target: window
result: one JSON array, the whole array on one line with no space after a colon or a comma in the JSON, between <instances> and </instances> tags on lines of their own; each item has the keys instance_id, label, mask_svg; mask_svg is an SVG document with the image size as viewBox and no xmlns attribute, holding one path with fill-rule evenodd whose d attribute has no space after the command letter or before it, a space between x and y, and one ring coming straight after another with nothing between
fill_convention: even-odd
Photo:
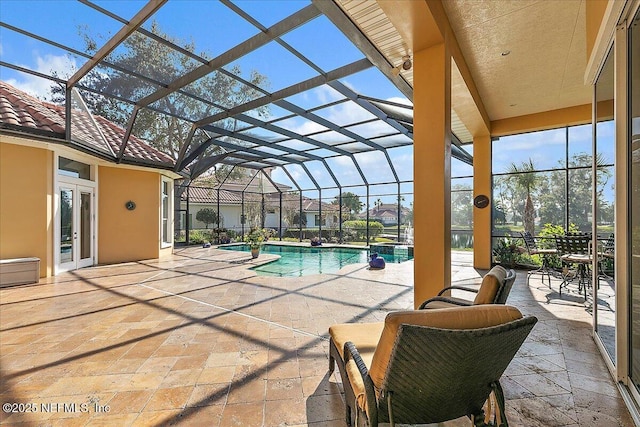
<instances>
[{"instance_id":1,"label":"window","mask_svg":"<svg viewBox=\"0 0 640 427\"><path fill-rule=\"evenodd\" d=\"M320 219L320 215L317 215L316 213L315 217L314 222L315 220L314 225L317 226L319 225L321 220ZM322 220L322 225L325 226L326 226L326 217L323 217Z\"/></svg>"},{"instance_id":2,"label":"window","mask_svg":"<svg viewBox=\"0 0 640 427\"><path fill-rule=\"evenodd\" d=\"M161 183L161 231L162 245L163 247L170 246L172 242L171 235L172 224L171 215L171 202L172 188L173 184L171 180L163 177Z\"/></svg>"},{"instance_id":3,"label":"window","mask_svg":"<svg viewBox=\"0 0 640 427\"><path fill-rule=\"evenodd\" d=\"M533 229L533 234L537 234L548 224L565 228L575 227L581 231L591 231L592 215L592 128L589 124L497 138L493 142L493 237L518 236L521 231ZM614 202L613 195L613 126L610 120L598 124L599 141L596 154L598 167L597 184L599 218L597 224L599 233L609 233L612 227Z\"/></svg>"},{"instance_id":4,"label":"window","mask_svg":"<svg viewBox=\"0 0 640 427\"><path fill-rule=\"evenodd\" d=\"M77 178L88 180L91 180L91 166L87 164L77 161L65 158L60 156L58 163L58 174L61 175Z\"/></svg>"}]
</instances>

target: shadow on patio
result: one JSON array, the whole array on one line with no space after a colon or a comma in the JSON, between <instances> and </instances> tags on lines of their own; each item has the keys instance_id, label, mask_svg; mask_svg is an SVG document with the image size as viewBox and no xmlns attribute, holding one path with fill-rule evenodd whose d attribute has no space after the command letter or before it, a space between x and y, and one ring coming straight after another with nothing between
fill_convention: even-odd
<instances>
[{"instance_id":1,"label":"shadow on patio","mask_svg":"<svg viewBox=\"0 0 640 427\"><path fill-rule=\"evenodd\" d=\"M2 403L23 403L19 413L1 413L2 425L219 425L266 426L281 425L344 426L340 375L329 376L327 329L333 323L382 320L389 311L412 307L413 263L389 264L385 270L371 271L361 264L349 265L338 274L285 278L260 277L248 269L250 254L189 247L179 251L169 259L91 268L63 274L35 285L0 289L0 367L2 375ZM632 425L631 419L591 338L590 316L582 300L570 294L559 299L534 276L527 288L525 272L520 272L508 302L540 320L503 379L511 425L568 426ZM453 254L453 281L478 284L480 274L470 267L470 253ZM450 425L469 425L460 419Z\"/></svg>"}]
</instances>

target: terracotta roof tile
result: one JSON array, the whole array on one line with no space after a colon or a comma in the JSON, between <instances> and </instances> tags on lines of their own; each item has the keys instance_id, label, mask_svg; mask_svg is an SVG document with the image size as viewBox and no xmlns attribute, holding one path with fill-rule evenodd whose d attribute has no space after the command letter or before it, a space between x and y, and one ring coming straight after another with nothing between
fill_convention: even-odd
<instances>
[{"instance_id":1,"label":"terracotta roof tile","mask_svg":"<svg viewBox=\"0 0 640 427\"><path fill-rule=\"evenodd\" d=\"M65 111L64 107L39 100L27 94L4 82L0 81L0 124L34 130L54 133L60 140L65 138ZM73 115L72 130L72 139L96 149L114 159L119 152L125 133L124 129L102 117L96 115L90 116L85 111L75 110ZM175 164L174 159L154 148L144 141L131 134L124 153L124 157L133 160L159 162L169 166Z\"/></svg>"},{"instance_id":2,"label":"terracotta roof tile","mask_svg":"<svg viewBox=\"0 0 640 427\"><path fill-rule=\"evenodd\" d=\"M189 201L193 203L217 203L217 196L218 192L216 189L200 187L189 187ZM220 203L225 204L242 204L241 193L239 192L234 192L222 189L219 191L220 197ZM187 193L186 191L181 194L182 201L187 199Z\"/></svg>"}]
</instances>

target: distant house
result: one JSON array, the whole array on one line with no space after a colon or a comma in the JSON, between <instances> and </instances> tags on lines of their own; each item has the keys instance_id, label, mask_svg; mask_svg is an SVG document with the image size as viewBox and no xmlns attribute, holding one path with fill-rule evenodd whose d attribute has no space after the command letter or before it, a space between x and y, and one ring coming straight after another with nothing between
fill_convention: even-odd
<instances>
[{"instance_id":1,"label":"distant house","mask_svg":"<svg viewBox=\"0 0 640 427\"><path fill-rule=\"evenodd\" d=\"M197 182L182 192L180 201L181 213L178 228L184 229L188 215L190 229L203 229L207 226L196 218L197 212L205 208L219 209L221 221L220 227L239 232L255 227L262 210L263 198L258 184L249 183L251 177L243 177L238 180L226 182L217 188L198 186ZM302 196L302 228L319 228L321 223L323 227L337 227L339 223L339 210L337 206L329 203L322 202L322 221L320 217L320 205L318 200ZM283 211L282 220L283 231L292 227L299 228L300 198L298 194L285 193L292 188L282 184L276 184L284 194L282 204ZM265 219L264 224L265 228L280 229L280 197L278 192L272 192L264 195L264 211ZM216 223L207 228L217 227ZM244 222L243 219L243 203L244 205ZM187 211L187 196L189 200Z\"/></svg>"},{"instance_id":2,"label":"distant house","mask_svg":"<svg viewBox=\"0 0 640 427\"><path fill-rule=\"evenodd\" d=\"M65 107L41 101L4 82L0 82L0 203L2 210L0 217L0 259L34 257L40 258L40 277L48 277L63 271L94 265L158 258L173 252L173 181L180 176L173 172L174 160L131 134L124 149L125 130L104 118L90 114L79 102L74 103L70 132L67 133Z\"/></svg>"},{"instance_id":3,"label":"distant house","mask_svg":"<svg viewBox=\"0 0 640 427\"><path fill-rule=\"evenodd\" d=\"M369 210L369 221L377 221L386 226L398 225L398 204L380 204L382 205L376 206ZM403 224L407 222L405 218L409 218L410 211L411 210L401 205L400 218L400 223ZM366 211L357 215L358 219L366 220L367 215Z\"/></svg>"}]
</instances>

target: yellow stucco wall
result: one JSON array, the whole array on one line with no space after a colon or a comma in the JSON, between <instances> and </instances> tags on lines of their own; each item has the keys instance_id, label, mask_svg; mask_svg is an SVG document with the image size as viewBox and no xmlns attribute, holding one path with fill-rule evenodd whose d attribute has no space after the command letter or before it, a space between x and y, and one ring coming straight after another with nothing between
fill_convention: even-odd
<instances>
[{"instance_id":1,"label":"yellow stucco wall","mask_svg":"<svg viewBox=\"0 0 640 427\"><path fill-rule=\"evenodd\" d=\"M159 226L160 204L160 177L158 173L99 166L98 195L98 263L102 264L158 258L160 254L160 233ZM136 202L136 209L132 211L125 209L125 203L130 200Z\"/></svg>"},{"instance_id":2,"label":"yellow stucco wall","mask_svg":"<svg viewBox=\"0 0 640 427\"><path fill-rule=\"evenodd\" d=\"M40 257L40 277L51 276L53 267L53 244L52 197L53 185L52 180L53 154L47 150L0 142L0 258Z\"/></svg>"}]
</instances>

